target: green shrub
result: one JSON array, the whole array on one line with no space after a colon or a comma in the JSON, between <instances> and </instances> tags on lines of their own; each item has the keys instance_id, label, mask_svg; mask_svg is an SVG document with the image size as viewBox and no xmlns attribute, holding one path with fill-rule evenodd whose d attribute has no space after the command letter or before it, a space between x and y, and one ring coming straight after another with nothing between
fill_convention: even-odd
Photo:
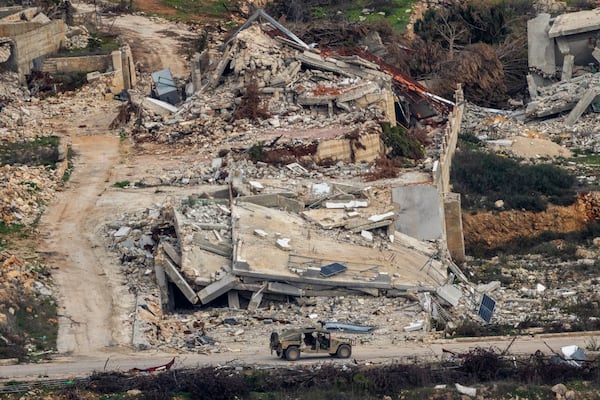
<instances>
[{"instance_id":1,"label":"green shrub","mask_svg":"<svg viewBox=\"0 0 600 400\"><path fill-rule=\"evenodd\" d=\"M576 181L574 176L559 167L549 164L529 165L485 151L476 151L467 149L456 152L452 163L451 178L454 191L462 194L464 209L492 208L495 201L499 199L504 200L506 209L521 209L538 212L546 209L549 201L554 200L561 205L570 205L576 200L576 193L573 187Z\"/></svg>"},{"instance_id":2,"label":"green shrub","mask_svg":"<svg viewBox=\"0 0 600 400\"><path fill-rule=\"evenodd\" d=\"M400 125L393 127L391 127L389 123L383 123L381 124L383 131L381 138L382 140L387 147L391 148L391 155L395 157L403 157L416 160L423 158L424 152L424 146L417 138L411 135L407 129Z\"/></svg>"},{"instance_id":3,"label":"green shrub","mask_svg":"<svg viewBox=\"0 0 600 400\"><path fill-rule=\"evenodd\" d=\"M264 144L264 142L260 142L251 146L249 150L248 149L248 154L251 160L255 162L260 161L264 161L265 157Z\"/></svg>"}]
</instances>

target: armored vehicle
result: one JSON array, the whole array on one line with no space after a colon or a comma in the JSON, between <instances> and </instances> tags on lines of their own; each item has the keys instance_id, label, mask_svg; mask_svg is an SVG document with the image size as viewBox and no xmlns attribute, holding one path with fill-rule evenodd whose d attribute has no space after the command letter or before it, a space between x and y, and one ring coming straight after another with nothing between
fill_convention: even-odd
<instances>
[{"instance_id":1,"label":"armored vehicle","mask_svg":"<svg viewBox=\"0 0 600 400\"><path fill-rule=\"evenodd\" d=\"M290 361L294 361L298 359L301 353L318 354L326 354L340 358L349 358L352 353L353 340L344 338L334 338L329 331L322 328L314 327L284 330L282 333L272 332L270 340L270 344L271 354L274 350L278 357L284 358Z\"/></svg>"}]
</instances>

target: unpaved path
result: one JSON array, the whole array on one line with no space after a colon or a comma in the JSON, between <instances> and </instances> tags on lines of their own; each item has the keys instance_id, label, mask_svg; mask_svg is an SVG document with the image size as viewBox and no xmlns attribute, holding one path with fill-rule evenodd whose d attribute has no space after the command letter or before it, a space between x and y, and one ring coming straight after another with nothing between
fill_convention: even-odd
<instances>
[{"instance_id":1,"label":"unpaved path","mask_svg":"<svg viewBox=\"0 0 600 400\"><path fill-rule=\"evenodd\" d=\"M117 161L119 154L119 137L108 135L79 136L70 132L74 151L77 155L74 159L74 171L64 191L59 193L56 199L42 218L40 227L41 235L40 251L46 255L46 262L54 268L53 274L59 293L59 332L57 346L58 352L89 354L113 344L114 328L112 317L115 313L113 301L115 288L111 277L116 271L105 260L96 258L94 251L97 233L92 218L97 212L96 203L101 196L109 180L110 170Z\"/></svg>"},{"instance_id":2,"label":"unpaved path","mask_svg":"<svg viewBox=\"0 0 600 400\"><path fill-rule=\"evenodd\" d=\"M533 337L525 336L518 337L511 345L511 337L493 338L465 338L461 340L440 340L429 343L417 342L406 342L388 346L358 345L353 350L350 360L342 360L321 355L309 356L301 356L300 360L293 363L277 358L275 354L269 354L267 337L264 342L242 347L239 352L218 353L209 355L188 353L184 354L161 353L150 351L133 353L107 354L103 356L70 358L64 357L49 363L9 366L0 366L0 381L19 379L33 380L51 378L56 379L70 377L85 377L93 372L112 371L127 371L133 368L146 368L163 364L176 357L175 368L190 368L228 364L255 365L265 365L285 368L296 365L335 363L383 364L397 362L413 363L417 360L427 361L442 360L452 357L444 349L461 354L477 347L494 350L500 352L507 350L507 354L518 355L531 355L538 350L547 355L560 352L560 347L568 345L578 345L583 348L592 341L600 339L600 332L590 332L578 334L569 334L541 335ZM595 359L596 355L588 352L587 356L589 360Z\"/></svg>"},{"instance_id":3,"label":"unpaved path","mask_svg":"<svg viewBox=\"0 0 600 400\"><path fill-rule=\"evenodd\" d=\"M131 46L134 60L140 71L147 74L166 68L170 69L173 77L184 78L188 76L190 70L189 61L184 58L187 42L198 36L179 25L157 18L150 18L138 15L123 14L106 21L111 27L112 33L118 33L121 39Z\"/></svg>"},{"instance_id":4,"label":"unpaved path","mask_svg":"<svg viewBox=\"0 0 600 400\"><path fill-rule=\"evenodd\" d=\"M109 131L108 126L116 114L119 103L111 100L93 99L85 113L70 115L62 121L56 121L56 130L71 138L75 156L73 173L64 190L58 194L41 220L38 249L52 269L59 296L59 329L57 348L60 353L81 356L96 356L114 351L119 352L132 341L131 318L134 301L133 295L128 291L120 266L106 250L101 241L103 224L118 218L119 213L136 210L152 204L158 198L150 191L133 193L116 189L112 185L119 179L125 179L129 171L136 171L135 158L124 159L128 151L128 143ZM188 63L181 55L180 46L183 37L193 35L178 25L161 20L132 15L122 15L109 22L113 29L123 34L126 41L130 43L133 53L141 58L141 62L149 72L169 67L174 76L184 77L189 70ZM109 113L104 111L107 102L113 104ZM84 9L90 5L76 4ZM103 101L103 107L93 107ZM144 159L139 165L147 165ZM67 103L71 97L65 97Z\"/></svg>"}]
</instances>

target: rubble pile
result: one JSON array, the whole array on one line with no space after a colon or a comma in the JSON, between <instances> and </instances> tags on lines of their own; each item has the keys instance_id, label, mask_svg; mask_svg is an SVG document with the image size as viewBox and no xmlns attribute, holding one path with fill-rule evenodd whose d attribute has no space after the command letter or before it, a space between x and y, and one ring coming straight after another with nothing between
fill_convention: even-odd
<instances>
[{"instance_id":1,"label":"rubble pile","mask_svg":"<svg viewBox=\"0 0 600 400\"><path fill-rule=\"evenodd\" d=\"M10 224L21 224L27 226L31 226L40 215L51 200L62 176L56 177L57 170L53 170L46 167L37 167L4 165L0 167L0 220L5 223Z\"/></svg>"},{"instance_id":2,"label":"rubble pile","mask_svg":"<svg viewBox=\"0 0 600 400\"><path fill-rule=\"evenodd\" d=\"M584 97L588 91L592 91L595 95L600 79L599 74L585 74L565 81L561 81L548 86L537 87L537 95L527 104L526 115L540 118L554 115L568 111L574 108L577 103Z\"/></svg>"},{"instance_id":3,"label":"rubble pile","mask_svg":"<svg viewBox=\"0 0 600 400\"><path fill-rule=\"evenodd\" d=\"M447 328L442 331L433 331L433 338L450 336L465 316L477 320L478 299L485 293L497 302L494 323L527 330L531 321L570 328L578 321L566 311L569 305L575 305L583 299L593 299L600 286L600 281L591 268L595 263L595 253L584 254L584 249L580 250L581 258L574 261L552 262L553 266L540 271L538 267L541 261L539 256L518 257L510 256L506 264L497 258L487 262L491 265L500 264L501 281L493 281L473 285L464 283L454 284L460 294L456 302L450 297L446 303L444 293L424 301L423 297L404 297L341 296L296 298L292 301L282 301L281 296L266 296L260 307L253 311L219 307L218 305L197 307L187 312L177 309L172 313L163 313L161 297L156 290L152 253L159 243L167 243L179 252L179 242L171 230L164 229L158 238L152 236L158 226L166 227L168 222L163 219L171 211L163 212L157 208L133 215L122 215L119 220L108 225L106 231L108 242L116 251L128 274L128 284L139 300L136 324L144 335L143 342L145 347L206 353L238 351L246 343L256 343L268 336L271 331L284 329L288 326L318 325L320 321L337 321L376 328L370 333L356 335L360 343L380 344L411 340L427 340L425 334L429 328L429 314L442 320ZM218 238L223 242L230 242L229 230L230 216L224 206L206 199L186 200L182 210L188 218L197 219L199 224L192 224L181 230L189 237L198 234L204 235L206 240ZM191 246L191 239L183 242L182 246ZM549 308L547 304L561 304ZM221 274L228 270L226 264Z\"/></svg>"},{"instance_id":4,"label":"rubble pile","mask_svg":"<svg viewBox=\"0 0 600 400\"><path fill-rule=\"evenodd\" d=\"M515 111L499 110L482 108L468 102L461 127L461 135L470 134L474 135L494 148L514 153L518 156L528 159L533 158L562 157L569 158L573 156L572 151L586 152L591 150L596 153L600 148L600 134L595 127L597 123L597 116L594 112L582 115L574 126L566 129L564 125L565 116L557 116L553 118L543 119L523 120L522 114L519 110ZM524 151L525 146L530 146L530 150ZM588 175L590 171L581 173Z\"/></svg>"},{"instance_id":5,"label":"rubble pile","mask_svg":"<svg viewBox=\"0 0 600 400\"><path fill-rule=\"evenodd\" d=\"M381 133L380 121L397 121L393 105L395 96L411 98L402 104L404 117L410 120L410 101L422 100L419 106L442 100L384 65L380 65L363 54L341 55L312 49L282 27L284 33L265 24L249 26L239 31L228 41L222 44L223 53L220 58L215 57L216 49L211 49L199 56L202 80L194 80L194 92L176 110L169 105L150 101L137 91L132 91L132 102L141 109L141 126L133 129L133 136L137 142L180 143L215 152L214 142L221 143L221 149L235 147L247 147L260 142L267 143L279 136L283 137L279 145L286 144L290 141L304 140L308 143L326 138L331 139L356 131L361 136ZM443 132L438 126L444 123L446 116L442 114L431 118L420 117L410 121L436 145L441 145ZM244 101L255 102L254 107L264 108L271 117L252 121L251 116L239 115ZM257 97L245 101L244 96L253 84L258 88ZM414 113L433 113L430 109ZM447 111L449 101L442 107ZM213 47L222 42L216 40Z\"/></svg>"},{"instance_id":6,"label":"rubble pile","mask_svg":"<svg viewBox=\"0 0 600 400\"><path fill-rule=\"evenodd\" d=\"M65 41L63 47L67 49L75 49L86 48L88 45L91 37L86 27L82 25L78 26L72 26L68 25L66 35Z\"/></svg>"}]
</instances>

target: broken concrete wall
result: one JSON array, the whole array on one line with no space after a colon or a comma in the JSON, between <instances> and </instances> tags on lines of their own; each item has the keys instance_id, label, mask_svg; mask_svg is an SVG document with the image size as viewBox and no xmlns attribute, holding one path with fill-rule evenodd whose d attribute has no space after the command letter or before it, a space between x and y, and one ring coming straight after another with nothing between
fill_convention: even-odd
<instances>
[{"instance_id":1,"label":"broken concrete wall","mask_svg":"<svg viewBox=\"0 0 600 400\"><path fill-rule=\"evenodd\" d=\"M399 206L395 227L396 231L400 232L420 240L436 240L444 238L445 234L442 199L435 186L431 185L412 185L410 186L400 186L392 187L392 201Z\"/></svg>"},{"instance_id":2,"label":"broken concrete wall","mask_svg":"<svg viewBox=\"0 0 600 400\"><path fill-rule=\"evenodd\" d=\"M90 72L95 71L106 72L112 65L112 57L109 55L95 55L91 56L69 57L54 57L48 58L42 63L41 71L50 73L81 72Z\"/></svg>"},{"instance_id":3,"label":"broken concrete wall","mask_svg":"<svg viewBox=\"0 0 600 400\"><path fill-rule=\"evenodd\" d=\"M444 215L446 231L446 245L451 256L454 261L461 262L465 260L465 252L462 217L460 194L454 193L444 193Z\"/></svg>"},{"instance_id":4,"label":"broken concrete wall","mask_svg":"<svg viewBox=\"0 0 600 400\"><path fill-rule=\"evenodd\" d=\"M380 138L379 134L371 134L367 135L361 135L359 139L360 145L353 143L351 139L341 138L327 140L323 140L319 142L315 156L315 161L319 163L325 160L329 160L349 162L371 162L380 157L383 153L384 148Z\"/></svg>"},{"instance_id":5,"label":"broken concrete wall","mask_svg":"<svg viewBox=\"0 0 600 400\"><path fill-rule=\"evenodd\" d=\"M464 96L461 86L455 91L455 105L448 117L448 121L442 139L440 154L437 164L432 172L435 184L441 193L445 193L450 191L450 172L452 160L455 151L462 120L464 109Z\"/></svg>"},{"instance_id":6,"label":"broken concrete wall","mask_svg":"<svg viewBox=\"0 0 600 400\"><path fill-rule=\"evenodd\" d=\"M550 25L550 14L543 13L528 21L527 25L528 39L528 67L538 72L543 76L552 77L556 72L555 47L554 41L549 37L548 33ZM544 83L536 81L538 85Z\"/></svg>"},{"instance_id":7,"label":"broken concrete wall","mask_svg":"<svg viewBox=\"0 0 600 400\"><path fill-rule=\"evenodd\" d=\"M33 68L34 61L40 58L58 51L65 38L66 27L62 20L55 20L44 25L33 23L0 24L0 36L4 36L11 37L14 43L14 49L10 58L6 64L9 69L17 72L21 81L24 81L26 75L30 73Z\"/></svg>"}]
</instances>

